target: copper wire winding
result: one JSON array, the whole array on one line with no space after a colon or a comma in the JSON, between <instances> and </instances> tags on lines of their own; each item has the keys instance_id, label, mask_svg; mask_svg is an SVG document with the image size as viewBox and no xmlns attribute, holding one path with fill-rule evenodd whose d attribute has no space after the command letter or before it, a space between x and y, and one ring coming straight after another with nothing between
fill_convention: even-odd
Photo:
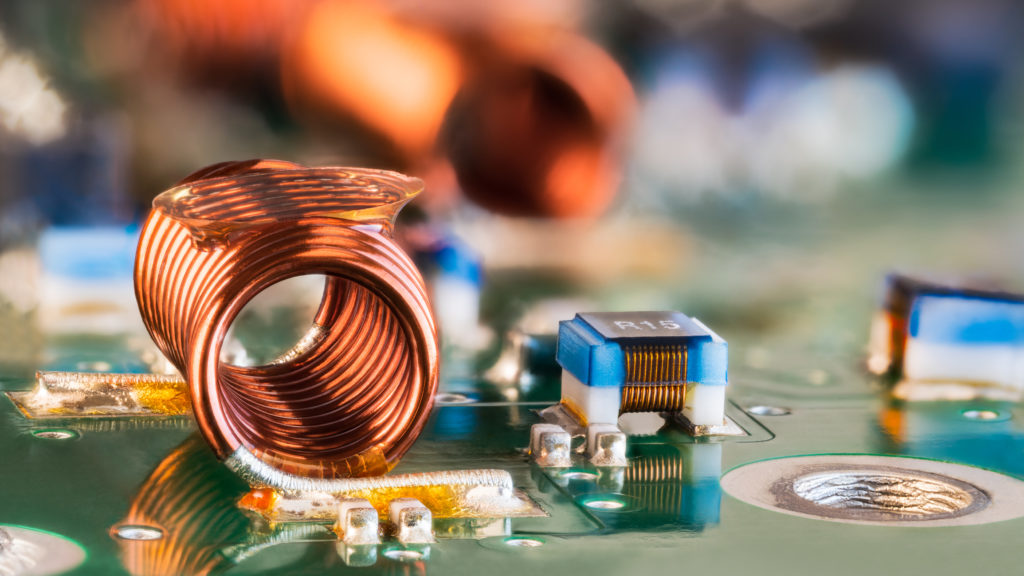
<instances>
[{"instance_id":1,"label":"copper wire winding","mask_svg":"<svg viewBox=\"0 0 1024 576\"><path fill-rule=\"evenodd\" d=\"M620 414L639 412L676 412L684 410L687 383L679 384L653 384L637 385L627 384L622 387L620 406Z\"/></svg>"},{"instance_id":2,"label":"copper wire winding","mask_svg":"<svg viewBox=\"0 0 1024 576\"><path fill-rule=\"evenodd\" d=\"M680 411L684 408L687 385L687 372L688 350L685 346L673 345L638 345L624 348L625 368L626 375L621 395L620 413Z\"/></svg>"},{"instance_id":3,"label":"copper wire winding","mask_svg":"<svg viewBox=\"0 0 1024 576\"><path fill-rule=\"evenodd\" d=\"M344 168L307 168L286 162L259 160L215 165L197 172L158 197L140 236L134 283L143 320L157 345L188 381L195 416L201 432L223 459L243 447L276 470L308 477L334 478L384 473L409 449L425 423L438 382L437 332L421 277L410 259L390 238L394 214L422 188L420 181L391 172ZM325 291L309 337L279 361L262 366L244 367L222 363L219 358L225 334L242 307L264 288L288 278L308 274L326 275Z\"/></svg>"}]
</instances>

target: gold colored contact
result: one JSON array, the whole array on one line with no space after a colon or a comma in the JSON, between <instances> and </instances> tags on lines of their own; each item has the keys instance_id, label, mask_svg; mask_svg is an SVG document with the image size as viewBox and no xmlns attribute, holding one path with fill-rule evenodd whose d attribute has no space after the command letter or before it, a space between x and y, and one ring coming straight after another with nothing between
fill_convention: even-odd
<instances>
[{"instance_id":1,"label":"gold colored contact","mask_svg":"<svg viewBox=\"0 0 1024 576\"><path fill-rule=\"evenodd\" d=\"M635 412L669 412L680 411L684 408L687 386L686 382L681 383L659 384L628 384L623 387L620 405L620 414Z\"/></svg>"}]
</instances>

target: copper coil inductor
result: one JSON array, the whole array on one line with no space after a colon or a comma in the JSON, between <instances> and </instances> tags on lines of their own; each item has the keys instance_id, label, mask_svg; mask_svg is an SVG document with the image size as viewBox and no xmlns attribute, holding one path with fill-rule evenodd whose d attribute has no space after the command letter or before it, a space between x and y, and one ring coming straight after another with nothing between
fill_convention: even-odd
<instances>
[{"instance_id":1,"label":"copper coil inductor","mask_svg":"<svg viewBox=\"0 0 1024 576\"><path fill-rule=\"evenodd\" d=\"M214 165L195 173L157 197L142 231L136 260L135 287L141 315L155 343L186 379L198 427L219 456L243 476L273 485L275 475L334 478L385 473L410 448L428 417L438 382L438 351L436 329L421 276L407 256L392 239L393 220L400 208L423 189L421 181L392 172L349 168L309 168L282 161L258 160ZM246 303L267 287L293 276L324 274L326 287L310 332L291 351L270 364L246 368L221 361L220 354L227 330Z\"/></svg>"}]
</instances>

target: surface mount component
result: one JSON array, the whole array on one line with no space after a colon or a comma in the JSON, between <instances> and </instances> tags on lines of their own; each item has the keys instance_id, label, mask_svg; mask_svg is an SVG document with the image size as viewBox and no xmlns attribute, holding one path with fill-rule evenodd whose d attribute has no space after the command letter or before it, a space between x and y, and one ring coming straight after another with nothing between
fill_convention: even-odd
<instances>
[{"instance_id":1,"label":"surface mount component","mask_svg":"<svg viewBox=\"0 0 1024 576\"><path fill-rule=\"evenodd\" d=\"M562 369L562 405L582 424L616 424L621 414L636 412L678 412L694 426L719 426L723 425L728 354L727 343L703 324L680 313L670 312L622 312L577 314L574 319L560 322L557 360Z\"/></svg>"},{"instance_id":2,"label":"surface mount component","mask_svg":"<svg viewBox=\"0 0 1024 576\"><path fill-rule=\"evenodd\" d=\"M988 290L982 290L925 282L898 275L887 277L887 291L883 308L874 320L871 336L869 366L872 371L880 374L889 373L910 382L943 384L948 383L1001 387L1024 392L1024 295Z\"/></svg>"},{"instance_id":3,"label":"surface mount component","mask_svg":"<svg viewBox=\"0 0 1024 576\"><path fill-rule=\"evenodd\" d=\"M197 425L219 456L248 477L272 483L277 474L326 479L385 473L408 450L426 422L438 383L438 351L436 329L422 279L407 254L391 239L394 215L423 188L421 181L392 172L349 168L309 168L282 161L256 160L213 165L192 175L157 198L142 231L136 260L135 287L141 315L156 344L187 381ZM245 304L267 287L291 277L320 273L328 278L312 328L295 349L268 365L247 367L224 363L219 357L227 331Z\"/></svg>"}]
</instances>

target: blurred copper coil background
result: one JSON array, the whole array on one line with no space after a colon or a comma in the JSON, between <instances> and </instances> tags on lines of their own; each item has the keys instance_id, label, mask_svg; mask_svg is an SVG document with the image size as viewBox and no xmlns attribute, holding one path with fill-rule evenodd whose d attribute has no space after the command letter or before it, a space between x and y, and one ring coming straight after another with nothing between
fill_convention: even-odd
<instances>
[{"instance_id":1,"label":"blurred copper coil background","mask_svg":"<svg viewBox=\"0 0 1024 576\"><path fill-rule=\"evenodd\" d=\"M197 172L158 198L141 234L136 262L135 287L141 315L156 344L187 380L199 429L222 459L243 447L276 470L311 477L331 478L384 473L413 444L428 416L438 381L437 334L422 280L409 258L390 238L394 215L422 187L422 182L391 172L341 168L308 168L280 161L250 161L216 165ZM320 273L327 277L323 298L309 334L297 348L271 364L251 368L224 363L219 356L227 330L244 305L264 289L289 277Z\"/></svg>"},{"instance_id":2,"label":"blurred copper coil background","mask_svg":"<svg viewBox=\"0 0 1024 576\"><path fill-rule=\"evenodd\" d=\"M636 104L631 84L619 64L601 48L579 33L580 5L571 2L559 7L513 2L476 3L454 0L424 5L384 0L336 0L203 3L192 0L140 0L144 19L155 31L154 41L172 67L202 84L224 88L241 97L276 100L301 126L324 140L361 128L365 136L357 154L391 158L383 162L431 180L424 207L435 212L450 209L456 189L483 208L505 215L556 218L588 217L600 214L611 204L620 182L625 140Z\"/></svg>"},{"instance_id":3,"label":"blurred copper coil background","mask_svg":"<svg viewBox=\"0 0 1024 576\"><path fill-rule=\"evenodd\" d=\"M576 34L538 30L494 38L493 48L477 61L475 70L449 108L442 138L443 150L452 163L462 191L476 203L492 211L507 215L564 218L599 215L611 204L618 186L625 136L634 103L630 82L615 61L596 45Z\"/></svg>"}]
</instances>

